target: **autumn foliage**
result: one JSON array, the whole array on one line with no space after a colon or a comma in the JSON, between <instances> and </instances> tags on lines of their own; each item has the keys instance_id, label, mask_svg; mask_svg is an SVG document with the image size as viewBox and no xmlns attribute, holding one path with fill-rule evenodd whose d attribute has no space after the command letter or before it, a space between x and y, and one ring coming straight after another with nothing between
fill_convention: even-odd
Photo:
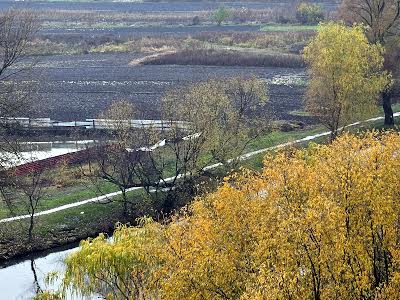
<instances>
[{"instance_id":1,"label":"autumn foliage","mask_svg":"<svg viewBox=\"0 0 400 300\"><path fill-rule=\"evenodd\" d=\"M338 23L327 23L319 26L317 35L304 50L304 57L309 66L308 70L310 77L306 98L306 109L311 113L316 116L318 120L332 132L332 139L338 134L341 127L345 126L354 121L372 113L376 107L379 94L391 86L391 78L389 74L383 71L383 48L379 45L370 45L363 29L359 24L351 27Z\"/></svg>"},{"instance_id":2,"label":"autumn foliage","mask_svg":"<svg viewBox=\"0 0 400 300\"><path fill-rule=\"evenodd\" d=\"M95 239L82 242L80 250L69 256L64 281L65 288L86 294L96 292L112 299L397 299L400 292L400 201L400 133L374 133L358 136L344 135L329 145L312 145L304 150L293 150L267 155L264 161L264 170L259 173L247 170L228 178L218 190L199 199L167 224L160 224L144 218L140 227L119 226L111 241L102 235Z\"/></svg>"}]
</instances>

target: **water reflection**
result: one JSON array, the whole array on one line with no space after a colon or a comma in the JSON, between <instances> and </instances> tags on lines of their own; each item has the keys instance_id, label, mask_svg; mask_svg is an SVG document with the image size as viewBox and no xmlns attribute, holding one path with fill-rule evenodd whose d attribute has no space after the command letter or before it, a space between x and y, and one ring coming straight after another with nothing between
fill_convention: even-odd
<instances>
[{"instance_id":1,"label":"water reflection","mask_svg":"<svg viewBox=\"0 0 400 300\"><path fill-rule=\"evenodd\" d=\"M40 285L37 274L36 269L35 259L31 259L31 269L33 274L35 289L35 294L39 294L39 293L43 292L43 290Z\"/></svg>"},{"instance_id":2,"label":"water reflection","mask_svg":"<svg viewBox=\"0 0 400 300\"><path fill-rule=\"evenodd\" d=\"M67 254L78 248L74 248L72 249L64 250L48 254L46 256L38 258L31 258L13 265L8 266L0 269L0 299L15 300L24 300L31 299L39 292L45 289L55 290L61 282L55 281L52 285L48 286L45 283L45 279L48 273L53 272L64 272L65 267L63 262ZM74 300L80 299L80 298L68 296L67 299Z\"/></svg>"}]
</instances>

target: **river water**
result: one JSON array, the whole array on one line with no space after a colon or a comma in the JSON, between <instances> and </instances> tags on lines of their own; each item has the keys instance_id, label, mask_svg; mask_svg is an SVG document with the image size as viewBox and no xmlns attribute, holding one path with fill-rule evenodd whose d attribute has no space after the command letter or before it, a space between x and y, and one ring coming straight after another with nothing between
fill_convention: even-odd
<instances>
[{"instance_id":1,"label":"river water","mask_svg":"<svg viewBox=\"0 0 400 300\"><path fill-rule=\"evenodd\" d=\"M53 252L44 252L38 256L33 256L21 261L11 261L4 265L0 265L0 300L20 300L31 299L39 289L57 288L57 281L53 286L46 287L45 282L46 274L55 271L62 272L64 269L63 261L67 254L78 248L66 249L65 247L53 250ZM88 145L92 144L93 140L83 140L79 141L64 141L42 142L31 142L22 144L23 151L19 158L14 157L13 164L20 164L35 160L61 155L83 149ZM68 299L74 300L83 298L69 295Z\"/></svg>"},{"instance_id":2,"label":"river water","mask_svg":"<svg viewBox=\"0 0 400 300\"><path fill-rule=\"evenodd\" d=\"M21 300L30 299L34 296L38 289L56 289L59 283L55 282L53 286L46 287L45 282L46 273L57 271L57 272L63 272L64 266L63 261L68 254L79 249L74 245L70 245L71 248L54 249L49 252L30 257L24 260L18 261L11 261L4 265L0 265L0 300ZM325 132L310 136L291 142L294 143L308 142L316 138L329 135L329 132ZM87 299L76 296L68 295L66 299L73 300L78 300ZM383 119L382 117L376 117L363 122L371 122ZM354 123L348 126L355 126L360 124L360 122ZM400 112L394 114L395 118L400 116ZM98 297L94 296L88 299L100 299ZM259 152L260 150L253 153Z\"/></svg>"},{"instance_id":3,"label":"river water","mask_svg":"<svg viewBox=\"0 0 400 300\"><path fill-rule=\"evenodd\" d=\"M67 254L77 249L78 248L67 249L59 249L52 253L47 253L40 257L31 257L21 261L13 261L7 266L0 266L0 300L23 300L32 299L39 289L56 289L59 283L57 282L50 286L46 286L45 281L46 275L50 272L63 272L64 268L64 264L63 261ZM66 298L72 300L84 299L85 298L70 295Z\"/></svg>"}]
</instances>

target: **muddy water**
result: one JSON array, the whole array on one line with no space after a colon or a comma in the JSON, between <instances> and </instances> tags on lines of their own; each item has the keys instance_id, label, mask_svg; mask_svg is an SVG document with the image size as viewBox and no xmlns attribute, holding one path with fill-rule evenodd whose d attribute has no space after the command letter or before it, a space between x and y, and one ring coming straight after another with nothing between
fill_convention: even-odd
<instances>
[{"instance_id":1,"label":"muddy water","mask_svg":"<svg viewBox=\"0 0 400 300\"><path fill-rule=\"evenodd\" d=\"M48 273L56 271L61 273L64 269L64 265L63 260L67 254L75 250L75 248L65 250L65 248L54 252L45 254L41 257L35 257L27 258L26 260L10 262L8 266L4 266L0 267L0 300L23 300L32 299L38 290L48 289L53 290L57 288L59 282L56 282L48 287L45 283L45 278ZM75 300L84 299L78 297L69 295L68 299Z\"/></svg>"},{"instance_id":2,"label":"muddy water","mask_svg":"<svg viewBox=\"0 0 400 300\"><path fill-rule=\"evenodd\" d=\"M0 265L0 300L19 300L32 299L38 290L49 289L57 289L59 282L47 286L45 282L45 278L48 273L56 271L61 273L64 269L64 265L63 261L67 254L77 249L75 244L68 246L52 250L52 252L45 252L38 255L33 255L23 260L13 260ZM22 158L15 159L14 163L20 163L64 154L82 149L94 142L91 140L82 140L80 141L65 141L43 142L31 142L22 144ZM69 295L66 299L80 300L85 298ZM95 297L90 299L99 299ZM73 247L69 249L66 248Z\"/></svg>"}]
</instances>

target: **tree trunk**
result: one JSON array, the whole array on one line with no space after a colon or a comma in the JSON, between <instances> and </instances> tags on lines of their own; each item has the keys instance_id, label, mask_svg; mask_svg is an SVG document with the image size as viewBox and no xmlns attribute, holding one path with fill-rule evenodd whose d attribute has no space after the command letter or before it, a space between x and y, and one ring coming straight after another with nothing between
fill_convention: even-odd
<instances>
[{"instance_id":1,"label":"tree trunk","mask_svg":"<svg viewBox=\"0 0 400 300\"><path fill-rule=\"evenodd\" d=\"M331 143L335 140L337 136L337 132L331 131L329 139L330 144Z\"/></svg>"},{"instance_id":2,"label":"tree trunk","mask_svg":"<svg viewBox=\"0 0 400 300\"><path fill-rule=\"evenodd\" d=\"M339 133L338 130L338 124L336 124L327 128L331 129L330 130L329 143L331 143L337 138Z\"/></svg>"},{"instance_id":3,"label":"tree trunk","mask_svg":"<svg viewBox=\"0 0 400 300\"><path fill-rule=\"evenodd\" d=\"M34 213L32 213L30 217L30 222L28 232L28 242L31 243L33 239L33 235L34 221Z\"/></svg>"},{"instance_id":4,"label":"tree trunk","mask_svg":"<svg viewBox=\"0 0 400 300\"><path fill-rule=\"evenodd\" d=\"M34 279L34 285L36 286L35 290L37 295L38 294L43 292L42 288L41 288L39 283L37 274L35 264L35 262L32 258L31 260L31 269L33 273Z\"/></svg>"},{"instance_id":5,"label":"tree trunk","mask_svg":"<svg viewBox=\"0 0 400 300\"><path fill-rule=\"evenodd\" d=\"M31 243L33 239L33 234L34 222L35 208L34 203L35 199L31 196L29 196L30 212L30 222L28 232L28 243Z\"/></svg>"},{"instance_id":6,"label":"tree trunk","mask_svg":"<svg viewBox=\"0 0 400 300\"><path fill-rule=\"evenodd\" d=\"M127 199L126 190L124 189L122 190L123 206L123 212L124 216L128 216L128 206Z\"/></svg>"},{"instance_id":7,"label":"tree trunk","mask_svg":"<svg viewBox=\"0 0 400 300\"><path fill-rule=\"evenodd\" d=\"M382 103L385 116L384 125L387 126L393 126L394 124L394 120L392 107L391 98L391 91L385 91L381 93L382 97Z\"/></svg>"}]
</instances>

